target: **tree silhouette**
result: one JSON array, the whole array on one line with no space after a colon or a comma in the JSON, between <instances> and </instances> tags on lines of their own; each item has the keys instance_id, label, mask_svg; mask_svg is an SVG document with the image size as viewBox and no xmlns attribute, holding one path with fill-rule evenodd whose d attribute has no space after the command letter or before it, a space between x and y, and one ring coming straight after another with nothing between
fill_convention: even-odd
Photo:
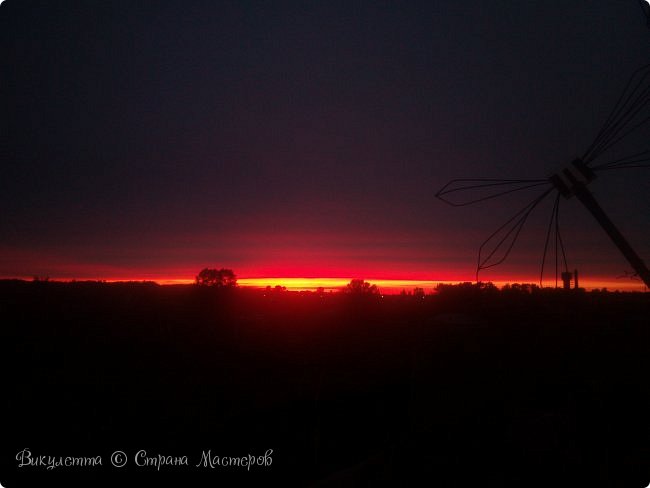
<instances>
[{"instance_id":1,"label":"tree silhouette","mask_svg":"<svg viewBox=\"0 0 650 488\"><path fill-rule=\"evenodd\" d=\"M212 286L222 288L233 288L237 286L237 277L231 269L222 268L218 270L216 269L205 268L200 271L195 280L197 285L204 286Z\"/></svg>"},{"instance_id":2,"label":"tree silhouette","mask_svg":"<svg viewBox=\"0 0 650 488\"><path fill-rule=\"evenodd\" d=\"M345 289L344 292L355 295L379 295L379 290L376 285L367 282L361 279L352 279Z\"/></svg>"},{"instance_id":3,"label":"tree silhouette","mask_svg":"<svg viewBox=\"0 0 650 488\"><path fill-rule=\"evenodd\" d=\"M413 296L417 298L422 299L425 297L425 293L423 288L419 287L415 287L413 291Z\"/></svg>"}]
</instances>

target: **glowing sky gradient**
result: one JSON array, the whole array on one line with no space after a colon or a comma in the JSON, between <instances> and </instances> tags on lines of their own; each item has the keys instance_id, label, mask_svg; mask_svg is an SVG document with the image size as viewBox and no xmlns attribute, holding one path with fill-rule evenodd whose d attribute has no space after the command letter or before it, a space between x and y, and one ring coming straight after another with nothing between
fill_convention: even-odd
<instances>
[{"instance_id":1,"label":"glowing sky gradient","mask_svg":"<svg viewBox=\"0 0 650 488\"><path fill-rule=\"evenodd\" d=\"M71 6L64 2L7 0L0 10L0 100L5 115L0 119L0 278L47 276L60 279L149 279L159 281L191 280L203 267L231 267L242 281L292 279L403 280L414 283L473 281L479 244L497 227L535 195L535 191L492 201L479 207L449 208L435 198L435 192L452 177L546 177L580 153L592 140L630 74L650 57L650 36L637 4L609 1L523 2L447 1L392 4L323 2L311 5L289 2L192 3L165 1L129 3L99 2ZM562 203L561 220L570 269L579 268L584 286L626 289L637 284L620 276L631 268L592 219L575 200ZM650 261L650 183L647 172L639 171L595 180L592 191L641 256ZM538 282L545 231L552 205L549 200L532 216L507 263L481 275L486 282ZM555 282L550 267L544 283Z\"/></svg>"}]
</instances>

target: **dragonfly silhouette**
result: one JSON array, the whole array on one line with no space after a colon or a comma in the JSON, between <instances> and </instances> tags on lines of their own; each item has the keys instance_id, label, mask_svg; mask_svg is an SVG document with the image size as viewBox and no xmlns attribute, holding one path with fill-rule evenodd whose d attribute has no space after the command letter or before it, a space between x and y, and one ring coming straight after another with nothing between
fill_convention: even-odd
<instances>
[{"instance_id":1,"label":"dragonfly silhouette","mask_svg":"<svg viewBox=\"0 0 650 488\"><path fill-rule=\"evenodd\" d=\"M556 283L557 287L558 248L564 261L565 272L569 271L559 226L559 206L561 197L568 198L575 196L589 210L622 253L639 277L650 287L650 272L645 264L600 206L586 185L596 178L597 173L634 168L650 168L650 150L645 150L622 158L601 162L608 151L632 134L648 124L650 115L650 65L646 65L633 73L614 107L593 141L581 157L576 159L564 169L546 178L532 179L455 179L450 181L436 193L436 197L451 206L465 206L519 191L538 189L542 191L489 236L479 247L476 279L478 283L480 271L503 263L510 254L527 220L536 207L549 196L554 195L555 199L548 226L542 258L540 276L540 287L543 279L545 263L552 235L555 243Z\"/></svg>"}]
</instances>

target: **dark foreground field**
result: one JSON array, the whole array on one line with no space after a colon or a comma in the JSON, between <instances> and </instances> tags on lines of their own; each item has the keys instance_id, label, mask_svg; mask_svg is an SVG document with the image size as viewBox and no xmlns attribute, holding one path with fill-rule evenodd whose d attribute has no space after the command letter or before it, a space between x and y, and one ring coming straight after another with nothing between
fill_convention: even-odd
<instances>
[{"instance_id":1,"label":"dark foreground field","mask_svg":"<svg viewBox=\"0 0 650 488\"><path fill-rule=\"evenodd\" d=\"M641 294L477 291L473 289L449 289L437 296L376 298L236 290L227 294L190 286L158 286L150 284L57 283L0 281L0 305L3 366L0 483L9 488L24 486L94 486L105 482L115 486L156 486L167 480L181 486L231 486L257 484L265 486L578 486L645 487L650 481L650 296ZM65 466L66 457L102 457L98 466ZM137 466L146 462L141 452L161 463L186 456L187 465ZM126 467L113 467L110 455L119 450L127 456ZM29 464L50 457L64 464L51 468ZM211 468L201 456L208 452L221 464ZM256 457L255 466L236 465L250 454Z\"/></svg>"}]
</instances>

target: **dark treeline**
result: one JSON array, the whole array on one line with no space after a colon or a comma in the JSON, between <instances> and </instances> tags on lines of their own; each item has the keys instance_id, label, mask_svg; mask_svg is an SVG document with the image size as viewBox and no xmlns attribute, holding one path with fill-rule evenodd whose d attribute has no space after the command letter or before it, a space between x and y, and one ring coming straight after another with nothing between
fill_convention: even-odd
<instances>
[{"instance_id":1,"label":"dark treeline","mask_svg":"<svg viewBox=\"0 0 650 488\"><path fill-rule=\"evenodd\" d=\"M151 283L76 283L1 281L0 286L1 340L7 361L3 373L2 479L10 487L51 480L50 471L17 467L16 454L28 446L33 453L53 455L101 454L105 462L100 470L57 470L68 486L106 480L123 484L135 478L151 484L176 477L190 487L207 477L209 485L279 482L286 486L421 486L423 478L432 486L560 486L640 486L650 478L648 459L650 395L648 383L650 297L646 294L543 290L521 287L442 286L435 295L382 296L376 293L308 293L190 285L161 286ZM151 454L188 455L191 467L136 468L132 464L118 471L107 460L116 448L132 454L143 448ZM271 468L200 470L195 467L204 449L223 455L261 454L273 448Z\"/></svg>"}]
</instances>

